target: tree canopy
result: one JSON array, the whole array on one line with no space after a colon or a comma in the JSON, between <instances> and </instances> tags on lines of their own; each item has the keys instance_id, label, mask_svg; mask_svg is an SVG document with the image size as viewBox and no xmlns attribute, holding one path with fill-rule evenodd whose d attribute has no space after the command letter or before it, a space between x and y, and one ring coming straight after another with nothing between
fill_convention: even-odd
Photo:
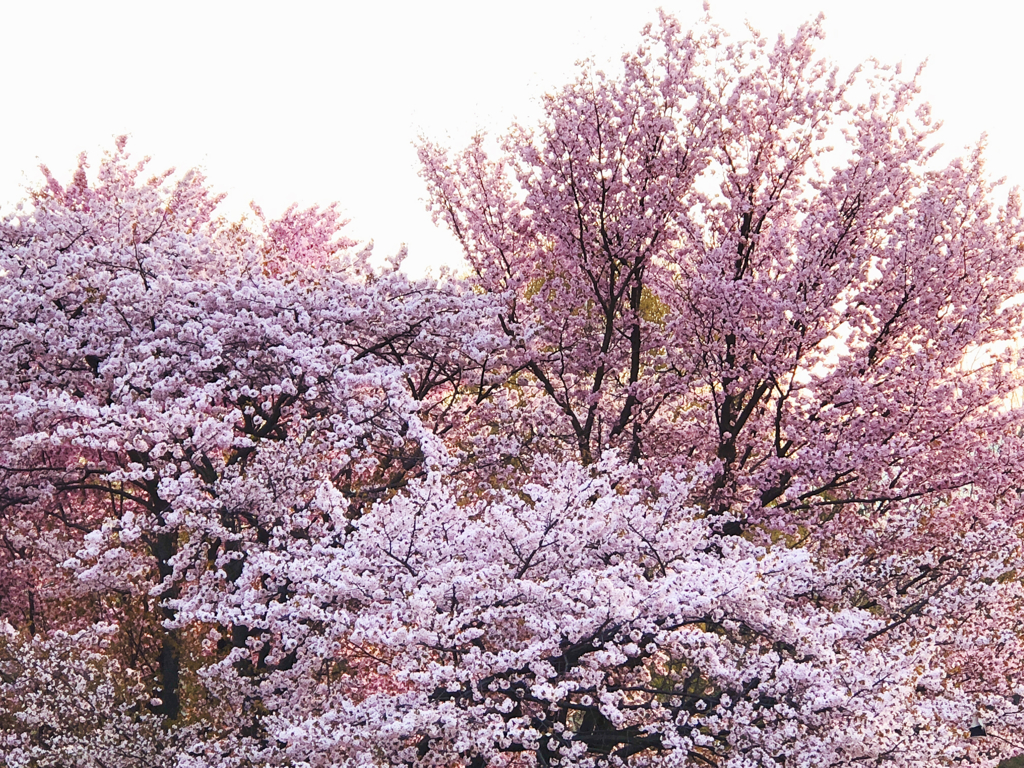
<instances>
[{"instance_id":1,"label":"tree canopy","mask_svg":"<svg viewBox=\"0 0 1024 768\"><path fill-rule=\"evenodd\" d=\"M985 174L981 149L936 169L933 123L913 78L877 65L843 78L815 53L820 23L804 25L791 38L731 40L710 24L692 33L664 14L611 76L584 62L576 80L544 98L542 121L455 151L425 140L418 146L431 209L463 246L468 272L414 280L348 239L334 207L228 221L215 215L218 199L200 173L147 175L120 139L91 177L85 156L67 185L52 176L0 225L0 753L8 766L711 766L715 768L997 762L1022 741L1022 413L1014 404L1023 230L1017 193L1002 196ZM977 715L990 735L967 737Z\"/></svg>"}]
</instances>

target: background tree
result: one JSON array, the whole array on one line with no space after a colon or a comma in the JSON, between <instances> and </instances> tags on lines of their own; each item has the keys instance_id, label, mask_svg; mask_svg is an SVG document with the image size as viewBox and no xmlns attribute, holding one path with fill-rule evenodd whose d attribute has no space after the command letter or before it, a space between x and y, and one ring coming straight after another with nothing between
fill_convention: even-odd
<instances>
[{"instance_id":1,"label":"background tree","mask_svg":"<svg viewBox=\"0 0 1024 768\"><path fill-rule=\"evenodd\" d=\"M1015 577L1019 552L1019 413L1007 407L1020 314L1021 221L1015 192L998 208L979 151L932 171L934 127L914 81L881 67L843 79L813 52L820 25L804 25L792 39L729 41L716 28L684 35L675 20L664 16L614 78L585 64L577 81L544 99L545 117L536 130L515 126L492 161L481 137L457 155L425 141L420 150L433 211L459 238L479 289L502 300L501 327L522 356L505 396L535 450L576 457L587 465L611 447L650 474L672 469L698 478L695 497L720 532L768 545L786 541L811 553L837 583L804 596L823 605L852 605L887 618L870 640L910 648L932 635L966 691L1014 697L1019 673L986 652L984 662L966 661L978 651L961 647L965 621L1001 652L1017 645L998 621L978 620L1002 609L980 608L979 581Z\"/></svg>"}]
</instances>

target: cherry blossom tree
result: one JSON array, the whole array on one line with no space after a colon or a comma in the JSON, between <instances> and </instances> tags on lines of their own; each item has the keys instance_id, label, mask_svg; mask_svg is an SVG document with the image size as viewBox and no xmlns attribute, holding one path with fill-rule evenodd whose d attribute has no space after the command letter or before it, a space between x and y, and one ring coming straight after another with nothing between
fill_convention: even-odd
<instances>
[{"instance_id":1,"label":"cherry blossom tree","mask_svg":"<svg viewBox=\"0 0 1024 768\"><path fill-rule=\"evenodd\" d=\"M1001 712L1015 712L1020 695L1015 622L1005 620L1018 604L1020 481L1019 412L1006 406L1016 385L1014 347L1020 323L1021 219L1016 191L1001 204L985 175L981 150L934 170L933 124L914 79L878 66L843 79L814 53L821 23L804 25L791 39L729 41L714 26L687 35L665 15L613 78L585 64L577 81L543 100L545 117L537 128L513 127L491 159L483 136L458 154L424 141L420 151L434 215L460 239L478 290L504 302L499 320L511 346L521 352L505 412L536 455L556 454L591 464L611 448L653 479L666 470L697 477L693 500L720 534L776 547L783 543L810 553L830 587L812 588L803 598L835 611L854 606L884 619L863 641L908 650L930 639L947 678ZM871 758L918 759L917 747L894 747ZM742 759L729 749L709 761Z\"/></svg>"},{"instance_id":2,"label":"cherry blossom tree","mask_svg":"<svg viewBox=\"0 0 1024 768\"><path fill-rule=\"evenodd\" d=\"M45 185L0 224L0 752L7 765L172 766L717 766L994 763L1022 741L1021 415L1012 405L1023 228L1015 192L1003 199L985 174L981 150L935 170L932 122L913 79L877 66L844 79L815 55L819 23L771 44L756 34L734 43L710 23L687 35L665 14L613 77L584 63L577 81L546 97L539 127L515 126L490 154L483 136L459 153L425 142L419 147L432 210L463 244L470 275L413 280L347 238L337 208L289 209L278 219L224 220L201 173L147 175L119 141L91 178L85 157L67 186L44 170ZM966 731L979 714L991 735L972 741Z\"/></svg>"},{"instance_id":3,"label":"cherry blossom tree","mask_svg":"<svg viewBox=\"0 0 1024 768\"><path fill-rule=\"evenodd\" d=\"M900 764L968 752L964 729L979 702L947 673L944 638L917 637L906 643L877 642L890 618L856 606L838 607L859 563L821 568L806 547L768 547L715 533L712 519L690 500L694 480L668 475L660 479L655 501L636 487L624 492L632 471L608 458L597 466L542 466L531 484L470 505L455 499L433 478L362 518L356 532L327 566L311 545L266 558L260 572L305 584L285 612L267 616L268 634L288 636L296 654L295 668L273 672L272 714L265 723L296 762L327 765L357 764L365 755L385 755L387 764L592 764L662 760L669 764L761 765L776 762L811 765L882 761ZM227 661L213 674L226 675L225 690L240 690L236 670ZM318 670L316 686L290 682L299 667ZM979 586L969 599L988 602L1001 587ZM224 749L216 744L195 766Z\"/></svg>"},{"instance_id":4,"label":"cherry blossom tree","mask_svg":"<svg viewBox=\"0 0 1024 768\"><path fill-rule=\"evenodd\" d=\"M0 321L4 366L2 490L4 548L3 613L29 635L85 631L99 623L122 628L110 645L124 648L134 674L151 683L149 710L169 721L194 719L204 706L183 700L202 647L195 627L178 624L175 600L204 574L221 580L220 601L228 601L251 547L264 547L283 524L287 541L303 537L303 526L326 524L338 537L365 508L427 470L434 431L451 429L468 381L478 382L488 349L486 300L464 295L454 283L411 282L392 267L376 269L340 235L335 211L288 211L282 219L256 228L211 217L217 200L195 172L170 185L168 173L143 180L144 163L131 164L121 141L90 182L85 157L67 188L47 174L47 186L4 224ZM232 617L221 650L249 647L260 632ZM343 517L327 519L315 504L324 484L347 498ZM454 314L473 332L462 342L452 336ZM238 664L257 676L267 653Z\"/></svg>"}]
</instances>

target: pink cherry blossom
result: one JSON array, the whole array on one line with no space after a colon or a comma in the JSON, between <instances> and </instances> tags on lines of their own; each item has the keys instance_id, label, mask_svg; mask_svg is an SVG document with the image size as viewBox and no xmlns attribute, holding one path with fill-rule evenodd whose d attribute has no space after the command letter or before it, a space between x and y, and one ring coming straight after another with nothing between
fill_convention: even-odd
<instances>
[{"instance_id":1,"label":"pink cherry blossom","mask_svg":"<svg viewBox=\"0 0 1024 768\"><path fill-rule=\"evenodd\" d=\"M1015 403L1023 233L1018 198L988 181L981 148L941 169L934 166L935 126L913 79L875 64L844 78L817 56L820 21L772 43L757 36L735 42L709 23L689 34L664 13L613 75L584 62L577 80L543 99L543 120L455 152L424 139L419 148L431 211L462 243L469 273L417 280L348 238L336 206L226 221L201 173L149 175L120 139L91 175L85 155L66 186L51 175L0 228L0 756L8 766L578 766L993 765L1023 744L1022 417ZM967 737L976 717L989 735Z\"/></svg>"}]
</instances>

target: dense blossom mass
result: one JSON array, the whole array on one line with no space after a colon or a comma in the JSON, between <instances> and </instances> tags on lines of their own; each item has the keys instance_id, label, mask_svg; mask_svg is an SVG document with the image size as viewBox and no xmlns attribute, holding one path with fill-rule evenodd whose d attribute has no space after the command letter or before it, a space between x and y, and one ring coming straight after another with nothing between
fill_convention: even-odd
<instances>
[{"instance_id":1,"label":"dense blossom mass","mask_svg":"<svg viewBox=\"0 0 1024 768\"><path fill-rule=\"evenodd\" d=\"M1014 404L1024 230L1016 194L1000 197L985 175L980 150L935 170L932 122L914 81L877 65L844 79L813 53L820 26L804 25L792 38L731 40L709 23L692 34L664 15L612 77L584 63L577 80L543 99L543 120L455 152L423 140L419 150L432 213L463 245L467 274L415 280L348 240L334 207L227 221L200 173L148 175L119 142L91 175L85 156L68 184L51 176L0 224L0 759L10 768L270 766L686 766L993 765L1024 740L1022 414ZM967 737L977 716L989 735Z\"/></svg>"}]
</instances>

